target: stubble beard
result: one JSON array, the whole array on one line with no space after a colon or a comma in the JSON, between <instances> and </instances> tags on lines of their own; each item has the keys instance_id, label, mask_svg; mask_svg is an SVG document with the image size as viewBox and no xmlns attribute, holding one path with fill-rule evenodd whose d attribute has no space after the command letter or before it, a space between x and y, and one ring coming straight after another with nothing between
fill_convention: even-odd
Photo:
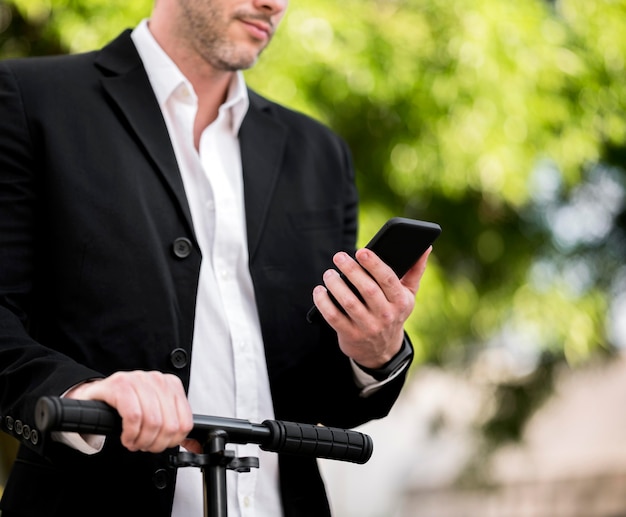
<instances>
[{"instance_id":1,"label":"stubble beard","mask_svg":"<svg viewBox=\"0 0 626 517\"><path fill-rule=\"evenodd\" d=\"M183 35L190 43L197 54L208 64L216 70L231 72L251 68L258 60L259 56L263 49L257 52L241 47L229 40L226 34L226 30L229 26L231 19L227 19L218 9L210 8L207 13L201 14L195 0L181 1L183 21L182 19Z\"/></svg>"}]
</instances>

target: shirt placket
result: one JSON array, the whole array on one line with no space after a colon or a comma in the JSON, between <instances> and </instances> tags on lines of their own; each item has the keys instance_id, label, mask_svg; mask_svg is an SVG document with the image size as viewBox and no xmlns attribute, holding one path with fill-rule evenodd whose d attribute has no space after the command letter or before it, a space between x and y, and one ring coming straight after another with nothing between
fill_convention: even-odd
<instances>
[{"instance_id":1,"label":"shirt placket","mask_svg":"<svg viewBox=\"0 0 626 517\"><path fill-rule=\"evenodd\" d=\"M214 194L215 214L214 238L211 252L219 291L231 338L234 370L235 392L235 417L255 421L258 413L257 400L257 372L254 351L247 326L241 320L242 309L246 304L242 298L238 268L247 267L247 259L244 210L241 204L240 175L224 157L236 155L240 150L232 148L237 140L229 137L228 117L222 110L217 120L205 130L201 140L200 154L204 169ZM243 516L248 515L252 510L253 495L257 472L253 470L237 478L237 494ZM254 455L259 451L255 445L237 447L237 454L244 456Z\"/></svg>"}]
</instances>

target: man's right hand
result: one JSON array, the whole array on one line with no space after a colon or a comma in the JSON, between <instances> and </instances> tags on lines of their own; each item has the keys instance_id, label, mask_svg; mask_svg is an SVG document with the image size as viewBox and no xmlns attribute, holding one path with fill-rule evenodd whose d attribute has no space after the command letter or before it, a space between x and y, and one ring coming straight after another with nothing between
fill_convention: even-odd
<instances>
[{"instance_id":1,"label":"man's right hand","mask_svg":"<svg viewBox=\"0 0 626 517\"><path fill-rule=\"evenodd\" d=\"M177 376L156 371L132 371L130 372L118 372L106 378L83 383L70 390L65 396L67 398L85 400L100 400L115 408L122 418L122 426L121 443L131 451L140 451L157 453L182 444L190 447L186 438L193 426L193 415L181 381Z\"/></svg>"}]
</instances>

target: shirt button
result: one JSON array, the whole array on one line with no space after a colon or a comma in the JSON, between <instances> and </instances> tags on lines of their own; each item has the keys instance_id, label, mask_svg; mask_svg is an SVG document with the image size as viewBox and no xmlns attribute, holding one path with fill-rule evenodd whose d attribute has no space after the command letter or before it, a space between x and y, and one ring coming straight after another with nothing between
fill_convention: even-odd
<instances>
[{"instance_id":1,"label":"shirt button","mask_svg":"<svg viewBox=\"0 0 626 517\"><path fill-rule=\"evenodd\" d=\"M177 258L182 259L186 258L192 253L193 246L190 240L184 237L180 237L175 240L173 244L172 249L174 254Z\"/></svg>"},{"instance_id":2,"label":"shirt button","mask_svg":"<svg viewBox=\"0 0 626 517\"><path fill-rule=\"evenodd\" d=\"M187 351L181 348L175 348L170 354L170 361L173 366L177 369L181 369L187 366L188 362L188 355Z\"/></svg>"},{"instance_id":3,"label":"shirt button","mask_svg":"<svg viewBox=\"0 0 626 517\"><path fill-rule=\"evenodd\" d=\"M249 508L251 504L251 500L249 496L245 496L243 501L246 508Z\"/></svg>"},{"instance_id":4,"label":"shirt button","mask_svg":"<svg viewBox=\"0 0 626 517\"><path fill-rule=\"evenodd\" d=\"M187 85L183 84L177 89L177 90L175 94L178 99L183 102L190 103L192 100L192 95Z\"/></svg>"}]
</instances>

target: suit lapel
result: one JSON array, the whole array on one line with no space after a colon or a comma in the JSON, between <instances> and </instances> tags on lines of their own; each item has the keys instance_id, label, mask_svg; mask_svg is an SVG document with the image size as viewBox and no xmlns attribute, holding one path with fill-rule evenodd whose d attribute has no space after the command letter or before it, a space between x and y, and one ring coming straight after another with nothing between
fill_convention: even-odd
<instances>
[{"instance_id":1,"label":"suit lapel","mask_svg":"<svg viewBox=\"0 0 626 517\"><path fill-rule=\"evenodd\" d=\"M120 115L134 133L157 170L164 180L180 207L190 232L194 235L192 220L179 169L165 123L145 70L130 36L130 31L127 31L100 52L96 63L105 73L102 83L105 90L118 109Z\"/></svg>"},{"instance_id":2,"label":"suit lapel","mask_svg":"<svg viewBox=\"0 0 626 517\"><path fill-rule=\"evenodd\" d=\"M175 198L184 216L190 232L194 236L192 220L176 158L168 135L166 126L142 63L130 36L131 31L127 31L99 52L96 64L104 73L102 84L105 90L117 107L119 112L142 145ZM287 136L287 128L272 117L270 103L250 90L250 107L239 132L242 161L249 254L252 261L260 240L282 163Z\"/></svg>"},{"instance_id":3,"label":"suit lapel","mask_svg":"<svg viewBox=\"0 0 626 517\"><path fill-rule=\"evenodd\" d=\"M267 215L279 175L284 156L284 152L287 138L287 130L285 126L277 121L271 116L269 103L250 90L250 106L239 133L242 160L248 243L250 262L253 259L264 229Z\"/></svg>"}]
</instances>

